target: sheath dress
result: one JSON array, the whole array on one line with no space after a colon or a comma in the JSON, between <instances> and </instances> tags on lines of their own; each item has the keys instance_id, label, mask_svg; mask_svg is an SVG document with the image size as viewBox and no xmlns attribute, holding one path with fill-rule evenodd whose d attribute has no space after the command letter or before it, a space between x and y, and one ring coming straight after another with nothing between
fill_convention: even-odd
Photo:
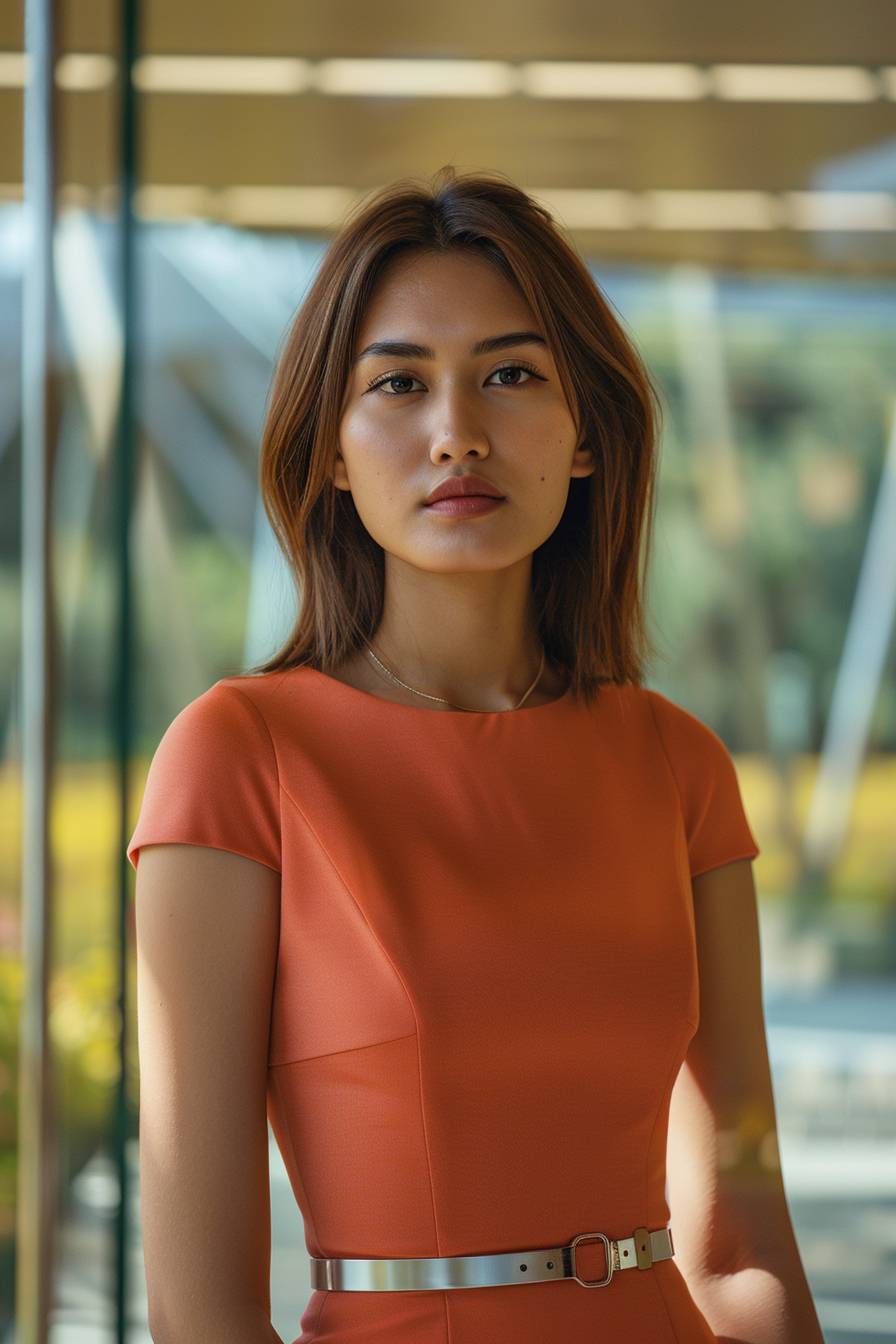
<instances>
[{"instance_id":1,"label":"sheath dress","mask_svg":"<svg viewBox=\"0 0 896 1344\"><path fill-rule=\"evenodd\" d=\"M579 1233L601 1230L611 1238L671 1225L665 1174L669 1096L699 1019L698 982L691 876L759 852L744 811L734 764L719 735L655 689L606 683L590 705L567 694L541 705L481 713L400 705L303 665L282 671L222 678L185 706L169 725L152 759L128 856L135 869L144 844L178 842L235 851L281 873L280 932L269 1045L267 1111L304 1223L306 1251L313 1257L443 1257L563 1246ZM292 1344L703 1344L715 1339L674 1258L617 1273L605 1288L587 1288L572 1280L405 1291L312 1290ZM603 1243L591 1240L579 1248L579 1274L596 1279L605 1273Z\"/></svg>"}]
</instances>

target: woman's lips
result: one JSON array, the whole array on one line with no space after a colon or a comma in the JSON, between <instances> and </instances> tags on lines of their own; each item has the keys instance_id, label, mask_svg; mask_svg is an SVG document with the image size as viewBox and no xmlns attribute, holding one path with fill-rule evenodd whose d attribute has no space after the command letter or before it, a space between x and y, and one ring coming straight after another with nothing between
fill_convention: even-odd
<instances>
[{"instance_id":1,"label":"woman's lips","mask_svg":"<svg viewBox=\"0 0 896 1344\"><path fill-rule=\"evenodd\" d=\"M427 509L448 515L467 516L489 512L504 502L504 498L481 495L459 495L441 499L425 506Z\"/></svg>"}]
</instances>

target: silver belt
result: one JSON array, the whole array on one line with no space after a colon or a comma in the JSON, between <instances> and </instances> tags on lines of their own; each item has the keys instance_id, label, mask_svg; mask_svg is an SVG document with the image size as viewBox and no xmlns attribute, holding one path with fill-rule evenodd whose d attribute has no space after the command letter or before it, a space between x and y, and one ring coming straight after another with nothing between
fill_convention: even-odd
<instances>
[{"instance_id":1,"label":"silver belt","mask_svg":"<svg viewBox=\"0 0 896 1344\"><path fill-rule=\"evenodd\" d=\"M647 1269L656 1261L672 1258L674 1251L670 1226L652 1230L640 1226L630 1237L613 1239L601 1232L588 1232L577 1235L568 1245L533 1250L529 1249L492 1254L421 1258L310 1258L312 1287L326 1291L363 1291L441 1289L503 1285L572 1278L585 1287L602 1287L609 1284L615 1271L632 1268ZM576 1249L581 1242L597 1239L604 1243L607 1267L604 1279L588 1280L580 1277L576 1268Z\"/></svg>"}]
</instances>

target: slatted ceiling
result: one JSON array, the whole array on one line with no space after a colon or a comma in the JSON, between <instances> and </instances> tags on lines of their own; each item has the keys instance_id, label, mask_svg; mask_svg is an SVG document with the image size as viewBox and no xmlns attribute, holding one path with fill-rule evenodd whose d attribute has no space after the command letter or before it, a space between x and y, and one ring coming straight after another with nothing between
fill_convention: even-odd
<instances>
[{"instance_id":1,"label":"slatted ceiling","mask_svg":"<svg viewBox=\"0 0 896 1344\"><path fill-rule=\"evenodd\" d=\"M347 185L364 188L403 174L429 171L445 161L498 168L518 181L562 188L811 190L822 185L817 176L833 161L896 138L896 103L881 102L833 107L676 103L577 104L539 100L420 100L329 97L309 93L293 97L167 94L147 94L142 98L143 180L162 183L199 183L215 188L232 184ZM60 94L62 179L98 185L107 180L117 118L113 91ZM0 180L11 181L20 156L20 94L0 92Z\"/></svg>"},{"instance_id":2,"label":"slatted ceiling","mask_svg":"<svg viewBox=\"0 0 896 1344\"><path fill-rule=\"evenodd\" d=\"M143 0L141 22L142 50L159 53L304 55L315 59L328 56L460 56L511 60L566 59L657 61L819 63L876 65L896 58L896 8L891 0L759 0L737 5L713 0L626 0L612 5L585 0L492 0L486 9L479 0L391 0L386 9L362 0L261 0L251 7L229 0ZM72 0L61 6L60 29L63 50L115 51L118 31L118 0ZM0 6L0 50L21 50L24 41L23 4L6 3Z\"/></svg>"},{"instance_id":3,"label":"slatted ceiling","mask_svg":"<svg viewBox=\"0 0 896 1344\"><path fill-rule=\"evenodd\" d=\"M496 169L529 188L789 192L837 186L824 177L831 165L896 143L896 101L825 104L709 101L568 101L520 97L416 99L326 96L313 92L297 95L147 93L141 96L141 181L161 187L333 187L364 191L402 176L427 176L445 162L463 170ZM495 0L484 10L480 0L421 5L419 0L392 0L386 10L354 0L264 0L249 9L226 0L143 0L142 49L145 53L203 55L452 57L509 60L602 60L896 65L896 2L888 0L831 3L827 0L758 0L736 7L708 0L635 0L611 7L588 0ZM821 270L892 275L896 266L896 231L830 235L804 230L653 230L636 227L600 230L571 227L578 245L608 259L660 264L690 260L737 269ZM115 89L60 93L60 180L96 191L114 181L118 110ZM61 12L62 51L116 53L117 0L74 1ZM21 90L0 90L0 184L21 182ZM0 49L22 49L21 6L0 5ZM895 192L894 172L883 167L851 186Z\"/></svg>"},{"instance_id":4,"label":"slatted ceiling","mask_svg":"<svg viewBox=\"0 0 896 1344\"><path fill-rule=\"evenodd\" d=\"M518 180L563 188L809 190L822 186L818 175L835 160L896 139L896 104L882 102L833 107L715 104L711 108L693 103L612 105L522 100L394 100L301 95L296 97L148 94L141 99L144 179L152 182L199 183L216 188L232 184L349 185L364 188L405 173L423 173L445 161L496 167ZM97 186L106 180L114 147L117 106L115 92L108 90L60 94L61 178ZM17 181L21 167L21 93L0 89L0 181ZM894 189L892 179L877 189Z\"/></svg>"},{"instance_id":5,"label":"slatted ceiling","mask_svg":"<svg viewBox=\"0 0 896 1344\"><path fill-rule=\"evenodd\" d=\"M361 0L262 0L250 6L228 0L144 0L142 22L144 50L168 53L297 54L316 58L335 55L473 56L512 60L559 59L698 61L879 63L892 60L896 43L896 11L891 0L755 0L737 5L720 0L626 0L612 4L594 0L491 0L487 7L478 0L389 0L387 7ZM117 25L115 0L72 0L62 7L62 28L66 49L113 50ZM21 5L6 4L0 10L0 46L22 46Z\"/></svg>"},{"instance_id":6,"label":"slatted ceiling","mask_svg":"<svg viewBox=\"0 0 896 1344\"><path fill-rule=\"evenodd\" d=\"M608 264L632 264L665 267L690 263L728 272L745 274L756 273L831 274L855 278L892 277L896 272L896 246L891 238L865 234L848 238L839 235L834 240L781 231L766 233L747 233L723 230L703 231L636 231L631 233L587 230L572 231L577 247L586 255Z\"/></svg>"}]
</instances>

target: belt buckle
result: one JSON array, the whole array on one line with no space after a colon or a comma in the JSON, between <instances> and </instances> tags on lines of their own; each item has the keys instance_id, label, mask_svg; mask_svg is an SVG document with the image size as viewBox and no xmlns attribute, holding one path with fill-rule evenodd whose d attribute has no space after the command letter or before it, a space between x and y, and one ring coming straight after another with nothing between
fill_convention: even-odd
<instances>
[{"instance_id":1,"label":"belt buckle","mask_svg":"<svg viewBox=\"0 0 896 1344\"><path fill-rule=\"evenodd\" d=\"M609 1238L603 1232L591 1232L577 1235L570 1244L570 1249L572 1272L572 1277L583 1286L590 1288L606 1286L612 1279L614 1268ZM583 1240L595 1239L600 1238L605 1244L607 1267L607 1276L600 1280L585 1280L578 1275L576 1264L576 1246Z\"/></svg>"}]
</instances>

